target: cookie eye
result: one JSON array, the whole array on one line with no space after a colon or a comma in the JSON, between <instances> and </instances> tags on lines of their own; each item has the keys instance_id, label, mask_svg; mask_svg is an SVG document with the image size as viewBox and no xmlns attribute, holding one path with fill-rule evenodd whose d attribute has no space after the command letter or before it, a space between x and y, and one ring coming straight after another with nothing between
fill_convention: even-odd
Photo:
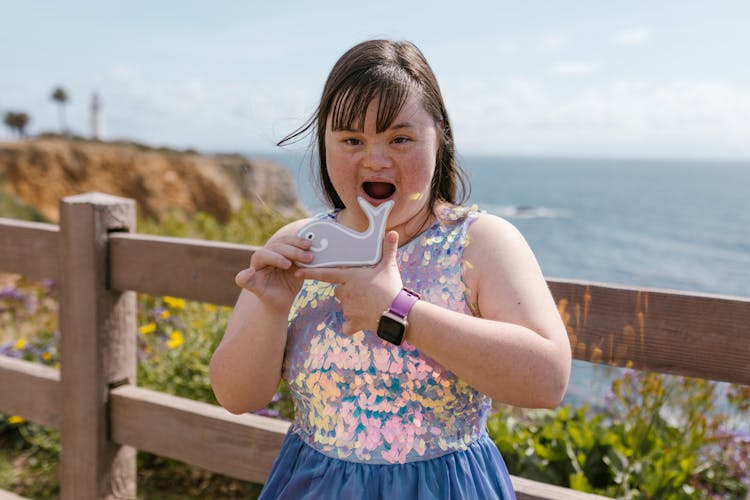
<instances>
[{"instance_id":1,"label":"cookie eye","mask_svg":"<svg viewBox=\"0 0 750 500\"><path fill-rule=\"evenodd\" d=\"M309 240L313 240L315 236L316 235L312 232L306 232L303 237Z\"/></svg>"}]
</instances>

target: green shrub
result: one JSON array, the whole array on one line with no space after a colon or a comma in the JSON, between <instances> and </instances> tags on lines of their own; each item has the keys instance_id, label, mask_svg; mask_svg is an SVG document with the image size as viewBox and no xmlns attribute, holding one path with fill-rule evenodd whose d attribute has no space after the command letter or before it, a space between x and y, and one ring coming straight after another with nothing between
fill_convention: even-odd
<instances>
[{"instance_id":1,"label":"green shrub","mask_svg":"<svg viewBox=\"0 0 750 500\"><path fill-rule=\"evenodd\" d=\"M46 218L35 208L22 202L18 197L8 192L3 186L2 171L0 171L0 217L25 220L36 222L48 222Z\"/></svg>"},{"instance_id":2,"label":"green shrub","mask_svg":"<svg viewBox=\"0 0 750 500\"><path fill-rule=\"evenodd\" d=\"M726 416L715 408L717 384L703 380L632 371L613 382L611 395L605 412L594 413L587 408L526 411L502 407L488 421L489 432L503 455L512 474L580 490L620 498L676 499L689 498L743 498L750 475L750 435L726 431Z\"/></svg>"}]
</instances>

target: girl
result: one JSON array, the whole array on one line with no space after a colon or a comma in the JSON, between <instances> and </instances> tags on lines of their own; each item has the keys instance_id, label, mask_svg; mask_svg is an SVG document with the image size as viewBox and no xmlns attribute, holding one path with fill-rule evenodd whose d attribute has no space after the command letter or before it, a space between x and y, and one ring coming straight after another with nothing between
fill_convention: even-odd
<instances>
[{"instance_id":1,"label":"girl","mask_svg":"<svg viewBox=\"0 0 750 500\"><path fill-rule=\"evenodd\" d=\"M276 392L282 375L292 391L296 416L260 498L409 498L514 498L508 471L484 427L492 401L527 407L554 407L562 400L569 378L572 357L566 332L536 260L521 235L507 221L460 206L464 183L455 156L452 129L435 76L421 52L412 43L372 40L353 47L340 58L329 75L316 114L301 128L283 140L280 145L312 133L317 141L320 183L337 222L360 233L369 223L356 198L361 197L376 206L392 199L395 203L388 218L381 262L371 267L311 268L297 266L313 261L309 241L296 234L308 220L295 221L277 232L250 260L250 267L237 274L236 282L243 289L209 369L217 401L234 414L262 409Z\"/></svg>"}]
</instances>

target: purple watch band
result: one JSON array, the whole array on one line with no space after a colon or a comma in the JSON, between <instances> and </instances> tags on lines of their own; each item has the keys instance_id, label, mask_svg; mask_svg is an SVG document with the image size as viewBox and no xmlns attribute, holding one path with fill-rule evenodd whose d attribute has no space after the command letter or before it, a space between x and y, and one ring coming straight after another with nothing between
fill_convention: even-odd
<instances>
[{"instance_id":1,"label":"purple watch band","mask_svg":"<svg viewBox=\"0 0 750 500\"><path fill-rule=\"evenodd\" d=\"M416 302L421 299L421 296L417 293L406 288L402 288L397 295L391 304L389 310L392 313L402 318L406 318L411 309Z\"/></svg>"}]
</instances>

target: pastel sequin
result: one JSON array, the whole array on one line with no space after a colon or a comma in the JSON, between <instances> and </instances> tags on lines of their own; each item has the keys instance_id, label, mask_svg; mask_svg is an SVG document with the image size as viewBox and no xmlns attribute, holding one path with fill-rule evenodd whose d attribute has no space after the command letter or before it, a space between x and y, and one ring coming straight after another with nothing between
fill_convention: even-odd
<instances>
[{"instance_id":1,"label":"pastel sequin","mask_svg":"<svg viewBox=\"0 0 750 500\"><path fill-rule=\"evenodd\" d=\"M349 337L340 333L343 316L331 284L306 280L290 312L284 372L296 404L296 414L292 430L305 442L325 455L350 461L374 463L402 463L433 458L449 452L463 450L481 436L492 401L406 342L398 347L383 341L372 331L359 332ZM435 223L421 235L399 249L397 257L404 285L421 293L424 300L466 314L472 314L461 272L461 254L467 242L466 233L477 213L464 208L452 208L442 215L440 223Z\"/></svg>"}]
</instances>

